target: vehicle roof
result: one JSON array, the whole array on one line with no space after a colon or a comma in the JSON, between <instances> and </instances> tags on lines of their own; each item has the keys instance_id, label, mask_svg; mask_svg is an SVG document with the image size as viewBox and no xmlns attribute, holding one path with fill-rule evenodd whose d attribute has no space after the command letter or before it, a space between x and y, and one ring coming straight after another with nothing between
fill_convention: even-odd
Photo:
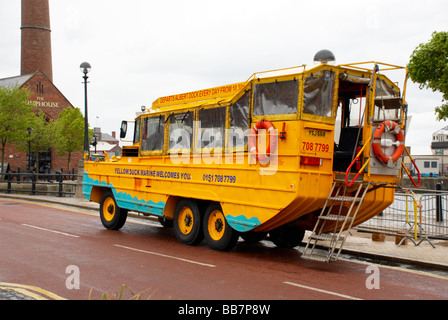
<instances>
[{"instance_id":1,"label":"vehicle roof","mask_svg":"<svg viewBox=\"0 0 448 320\"><path fill-rule=\"evenodd\" d=\"M255 73L249 77L249 79L243 82L190 92L161 97L154 101L151 108L147 112L154 113L170 111L176 112L188 108L193 108L219 104L225 105L229 103L235 98L240 96L242 91L247 91L252 80L257 80L277 77L298 75L311 72L313 70L329 68L345 70L350 70L354 72L372 73L375 65L381 65L381 71L401 69L407 68L379 62L370 61L364 62L337 65L325 64L320 64L309 66L305 65L282 69L273 70Z\"/></svg>"}]
</instances>

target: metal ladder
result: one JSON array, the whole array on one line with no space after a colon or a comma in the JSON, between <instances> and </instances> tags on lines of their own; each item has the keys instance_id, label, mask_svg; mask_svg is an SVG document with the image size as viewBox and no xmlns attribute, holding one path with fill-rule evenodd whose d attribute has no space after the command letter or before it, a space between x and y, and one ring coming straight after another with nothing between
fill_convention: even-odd
<instances>
[{"instance_id":1,"label":"metal ladder","mask_svg":"<svg viewBox=\"0 0 448 320\"><path fill-rule=\"evenodd\" d=\"M370 182L358 182L356 187L348 189L344 181L339 180L335 180L331 191L319 216L302 255L302 258L324 262L336 261L340 254L343 246L370 185ZM315 250L319 241L330 241L328 249L325 253L317 252L321 250ZM333 232L323 232L328 222L334 222ZM345 202L351 204L346 214L341 211ZM347 193L354 192L354 196L347 196ZM341 234L346 231L346 235Z\"/></svg>"}]
</instances>

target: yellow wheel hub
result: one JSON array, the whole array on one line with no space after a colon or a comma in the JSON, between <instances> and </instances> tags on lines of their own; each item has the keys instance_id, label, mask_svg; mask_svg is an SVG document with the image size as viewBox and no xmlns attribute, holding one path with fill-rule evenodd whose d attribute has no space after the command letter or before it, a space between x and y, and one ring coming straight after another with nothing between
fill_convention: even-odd
<instances>
[{"instance_id":1,"label":"yellow wheel hub","mask_svg":"<svg viewBox=\"0 0 448 320\"><path fill-rule=\"evenodd\" d=\"M103 211L102 213L105 220L109 222L113 220L114 216L115 216L116 210L114 199L109 197L104 202L103 207Z\"/></svg>"},{"instance_id":2,"label":"yellow wheel hub","mask_svg":"<svg viewBox=\"0 0 448 320\"><path fill-rule=\"evenodd\" d=\"M220 240L223 236L225 231L225 218L222 212L218 210L214 210L210 215L208 221L208 231L211 238L216 241Z\"/></svg>"},{"instance_id":3,"label":"yellow wheel hub","mask_svg":"<svg viewBox=\"0 0 448 320\"><path fill-rule=\"evenodd\" d=\"M190 208L186 207L183 207L179 213L178 220L179 229L182 233L186 235L190 233L193 227L194 223L193 213Z\"/></svg>"}]
</instances>

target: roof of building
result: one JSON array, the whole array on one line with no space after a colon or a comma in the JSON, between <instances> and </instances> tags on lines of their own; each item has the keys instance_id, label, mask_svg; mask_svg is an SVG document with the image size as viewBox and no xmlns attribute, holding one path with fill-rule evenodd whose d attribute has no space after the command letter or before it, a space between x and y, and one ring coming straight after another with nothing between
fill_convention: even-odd
<instances>
[{"instance_id":1,"label":"roof of building","mask_svg":"<svg viewBox=\"0 0 448 320\"><path fill-rule=\"evenodd\" d=\"M97 134L98 134L99 139L98 141L117 142L119 141L119 140L111 135L107 133L102 132L100 127L94 127L94 133Z\"/></svg>"},{"instance_id":2,"label":"roof of building","mask_svg":"<svg viewBox=\"0 0 448 320\"><path fill-rule=\"evenodd\" d=\"M440 129L433 133L433 135L439 135L441 134L448 135L448 126L443 127L442 129Z\"/></svg>"},{"instance_id":3,"label":"roof of building","mask_svg":"<svg viewBox=\"0 0 448 320\"><path fill-rule=\"evenodd\" d=\"M112 141L114 142L119 141L119 140L115 138L111 135L107 133L102 133L101 137L101 141Z\"/></svg>"},{"instance_id":4,"label":"roof of building","mask_svg":"<svg viewBox=\"0 0 448 320\"><path fill-rule=\"evenodd\" d=\"M18 86L19 88L23 86L35 76L39 75L43 75L54 88L60 95L63 99L65 99L69 106L73 107L73 106L70 102L64 95L48 77L41 70L37 70L35 73L26 75L22 75L11 77L0 79L0 86L7 87L13 87Z\"/></svg>"},{"instance_id":5,"label":"roof of building","mask_svg":"<svg viewBox=\"0 0 448 320\"><path fill-rule=\"evenodd\" d=\"M97 153L105 151L108 152L113 151L111 150L117 147L119 147L115 144L111 144L105 141L98 141L96 147ZM95 150L95 146L90 145L90 151L94 151Z\"/></svg>"},{"instance_id":6,"label":"roof of building","mask_svg":"<svg viewBox=\"0 0 448 320\"><path fill-rule=\"evenodd\" d=\"M14 86L18 86L20 87L33 77L36 74L30 74L28 75L23 75L11 77L0 79L0 86L9 87Z\"/></svg>"}]
</instances>

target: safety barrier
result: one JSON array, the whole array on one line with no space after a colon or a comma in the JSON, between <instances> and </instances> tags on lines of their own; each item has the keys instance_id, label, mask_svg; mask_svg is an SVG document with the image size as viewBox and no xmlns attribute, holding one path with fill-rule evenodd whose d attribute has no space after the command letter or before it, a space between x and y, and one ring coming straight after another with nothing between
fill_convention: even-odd
<instances>
[{"instance_id":1,"label":"safety barrier","mask_svg":"<svg viewBox=\"0 0 448 320\"><path fill-rule=\"evenodd\" d=\"M360 231L365 231L383 233L391 235L401 236L405 239L410 239L415 245L419 245L423 241L427 241L431 243L430 239L444 239L448 240L448 193L442 192L415 193L411 190L405 190L405 192L396 192L394 203L380 214L356 227Z\"/></svg>"},{"instance_id":2,"label":"safety barrier","mask_svg":"<svg viewBox=\"0 0 448 320\"><path fill-rule=\"evenodd\" d=\"M66 174L59 171L52 174L44 174L31 172L19 173L13 173L9 172L4 175L6 180L0 180L0 192L13 193L23 193L35 195L37 194L50 195L56 195L60 197L67 196L75 196L76 186L75 182L77 175L73 174Z\"/></svg>"}]
</instances>

